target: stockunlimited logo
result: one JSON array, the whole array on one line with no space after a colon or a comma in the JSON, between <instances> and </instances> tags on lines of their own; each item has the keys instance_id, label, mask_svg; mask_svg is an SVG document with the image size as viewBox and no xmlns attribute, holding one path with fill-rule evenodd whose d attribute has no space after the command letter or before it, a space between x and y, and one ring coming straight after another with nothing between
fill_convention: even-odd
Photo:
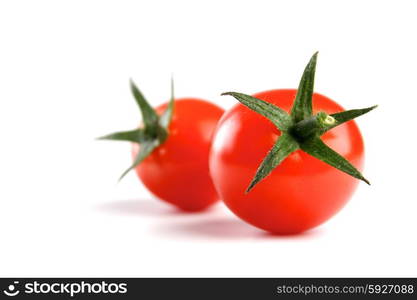
<instances>
[{"instance_id":1,"label":"stockunlimited logo","mask_svg":"<svg viewBox=\"0 0 417 300\"><path fill-rule=\"evenodd\" d=\"M20 281L14 281L12 285L11 283L8 287L8 289L3 291L5 295L13 297L14 296L18 295L21 292L16 288L18 287L16 287L19 282Z\"/></svg>"}]
</instances>

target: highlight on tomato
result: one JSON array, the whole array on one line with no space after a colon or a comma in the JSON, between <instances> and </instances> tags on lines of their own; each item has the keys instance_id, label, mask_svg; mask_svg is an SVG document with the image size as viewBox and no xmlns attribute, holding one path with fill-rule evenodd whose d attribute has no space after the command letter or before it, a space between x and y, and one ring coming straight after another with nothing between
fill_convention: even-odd
<instances>
[{"instance_id":1,"label":"highlight on tomato","mask_svg":"<svg viewBox=\"0 0 417 300\"><path fill-rule=\"evenodd\" d=\"M220 197L231 211L243 220L259 228L278 234L293 234L305 231L321 224L337 213L347 202L352 195L359 180L369 183L361 173L364 161L364 144L360 130L353 119L370 111L377 106L344 111L340 105L326 96L313 92L317 56L317 52L311 59L305 69L297 90L293 89L272 90L258 93L252 96L240 93L230 92L222 94L232 96L240 102L225 113L219 122L215 134L210 156L210 172Z\"/></svg>"},{"instance_id":2,"label":"highlight on tomato","mask_svg":"<svg viewBox=\"0 0 417 300\"><path fill-rule=\"evenodd\" d=\"M121 179L130 171L134 169L140 179L150 192L160 199L165 201L185 211L199 211L204 210L219 199L209 174L208 160L212 137L216 125L223 113L223 109L205 100L194 98L188 98L174 99L172 81L171 86L172 95L170 101L153 109L135 84L131 80L130 85L134 97L142 115L143 125L134 130L118 132L98 138L104 140L127 141L132 143L133 164L122 174Z\"/></svg>"}]
</instances>

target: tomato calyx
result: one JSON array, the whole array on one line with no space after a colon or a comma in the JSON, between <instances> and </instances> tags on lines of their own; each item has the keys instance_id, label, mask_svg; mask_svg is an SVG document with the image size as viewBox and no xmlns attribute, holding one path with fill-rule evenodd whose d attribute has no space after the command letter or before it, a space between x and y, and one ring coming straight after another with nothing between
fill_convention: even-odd
<instances>
[{"instance_id":1,"label":"tomato calyx","mask_svg":"<svg viewBox=\"0 0 417 300\"><path fill-rule=\"evenodd\" d=\"M223 93L222 95L230 95L248 108L265 117L273 123L282 133L274 145L266 155L264 159L258 168L254 177L246 190L246 194L257 184L272 172L287 157L295 151L300 149L310 155L351 176L363 181L369 185L369 181L347 160L329 147L321 140L320 136L333 128L373 110L376 106L360 109L356 109L344 111L333 114L328 114L325 112L319 112L313 116L312 101L316 66L318 51L311 58L305 69L301 78L290 114L273 104L245 94L234 92Z\"/></svg>"},{"instance_id":2,"label":"tomato calyx","mask_svg":"<svg viewBox=\"0 0 417 300\"><path fill-rule=\"evenodd\" d=\"M142 115L143 123L143 128L133 129L135 130L117 132L97 138L101 140L126 141L134 143L140 144L139 151L132 165L120 176L119 181L130 171L137 166L168 138L169 133L168 130L174 110L174 89L173 81L171 78L171 98L165 111L159 116L146 99L132 80L130 80L130 88Z\"/></svg>"}]
</instances>

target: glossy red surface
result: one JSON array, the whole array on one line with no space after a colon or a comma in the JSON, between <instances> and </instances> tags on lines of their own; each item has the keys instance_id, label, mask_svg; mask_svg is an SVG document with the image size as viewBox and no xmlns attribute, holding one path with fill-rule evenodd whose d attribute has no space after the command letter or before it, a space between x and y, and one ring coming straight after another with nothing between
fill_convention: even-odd
<instances>
[{"instance_id":1,"label":"glossy red surface","mask_svg":"<svg viewBox=\"0 0 417 300\"><path fill-rule=\"evenodd\" d=\"M299 150L289 156L266 178L245 195L245 191L255 174L258 167L281 133L269 120L238 103L223 115L217 128L210 156L210 170L216 188L224 202L238 217L255 226L268 231L281 234L289 234L301 232L314 227L326 221L340 210L350 198L358 184L358 180L334 168ZM350 121L333 129L322 136L324 142L347 159L361 171L364 159L364 145L359 129L354 121ZM274 90L255 94L254 97L270 102L289 112L296 94L296 90ZM342 107L327 97L314 93L313 98L313 107L314 113L321 111L332 113L343 111Z\"/></svg>"}]
</instances>

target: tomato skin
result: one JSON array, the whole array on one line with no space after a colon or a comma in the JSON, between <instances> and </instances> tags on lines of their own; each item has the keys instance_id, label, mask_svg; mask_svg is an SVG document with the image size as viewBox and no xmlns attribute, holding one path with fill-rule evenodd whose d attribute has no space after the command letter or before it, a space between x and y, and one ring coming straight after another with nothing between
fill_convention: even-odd
<instances>
[{"instance_id":1,"label":"tomato skin","mask_svg":"<svg viewBox=\"0 0 417 300\"><path fill-rule=\"evenodd\" d=\"M231 211L245 221L259 228L278 234L292 234L299 233L319 225L334 215L346 204L358 184L358 180L299 150L287 157L272 173L259 183L246 195L245 191L255 174L258 167L279 136L281 132L268 120L239 103L224 114L217 127L210 155L210 171L216 188L221 198ZM358 169L362 171L364 158L364 143L355 121L350 121L329 131L321 139L330 147L347 159ZM265 91L252 96L274 104L289 112L296 94L295 89ZM342 107L325 96L315 93L313 97L313 113L320 111L331 113L342 111Z\"/></svg>"},{"instance_id":2,"label":"tomato skin","mask_svg":"<svg viewBox=\"0 0 417 300\"><path fill-rule=\"evenodd\" d=\"M212 137L217 123L225 110L204 100L192 98L175 99L175 110L169 128L169 135L166 141L161 145L139 165L135 169L136 173L147 189L160 199L170 203L185 211L201 211L219 199L209 174L208 160ZM161 114L167 108L167 103L156 108L157 113ZM132 154L135 158L140 146L133 144Z\"/></svg>"}]
</instances>

